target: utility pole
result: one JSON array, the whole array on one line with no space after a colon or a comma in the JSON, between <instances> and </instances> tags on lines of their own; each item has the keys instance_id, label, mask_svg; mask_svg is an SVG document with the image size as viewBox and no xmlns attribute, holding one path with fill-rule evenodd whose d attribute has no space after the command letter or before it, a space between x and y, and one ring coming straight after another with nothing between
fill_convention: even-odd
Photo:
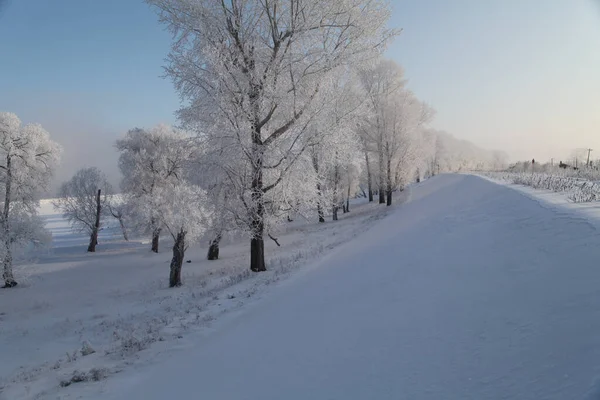
<instances>
[{"instance_id":1,"label":"utility pole","mask_svg":"<svg viewBox=\"0 0 600 400\"><path fill-rule=\"evenodd\" d=\"M590 163L590 155L591 151L592 151L594 150L590 148L586 149L588 150L588 153L586 166L589 167Z\"/></svg>"},{"instance_id":2,"label":"utility pole","mask_svg":"<svg viewBox=\"0 0 600 400\"><path fill-rule=\"evenodd\" d=\"M551 166L553 166L553 160L555 159L551 158Z\"/></svg>"}]
</instances>

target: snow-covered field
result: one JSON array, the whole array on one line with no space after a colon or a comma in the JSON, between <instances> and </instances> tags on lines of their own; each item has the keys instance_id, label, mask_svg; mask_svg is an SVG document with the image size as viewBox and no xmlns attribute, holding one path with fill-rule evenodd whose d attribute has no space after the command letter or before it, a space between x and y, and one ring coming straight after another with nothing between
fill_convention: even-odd
<instances>
[{"instance_id":1,"label":"snow-covered field","mask_svg":"<svg viewBox=\"0 0 600 400\"><path fill-rule=\"evenodd\" d=\"M271 272L248 277L244 244L223 247L223 259L214 264L203 261L204 248L191 251L182 289L166 289L167 251L154 257L143 247L122 248L115 243L95 256L67 247L39 260L26 286L0 292L0 350L4 380L2 399L108 399L148 400L174 398L191 399L393 399L422 400L457 399L590 400L600 398L600 225L600 214L593 204L573 204L560 194L511 185L501 185L470 175L441 175L412 187L406 202L388 212L374 205L360 205L338 223L293 225L282 238L282 249L270 244ZM84 381L60 388L60 381L72 378L76 369ZM81 356L82 342L89 341L96 353ZM301 273L287 274L298 265L305 265ZM284 276L294 276L284 282L275 282Z\"/></svg>"},{"instance_id":2,"label":"snow-covered field","mask_svg":"<svg viewBox=\"0 0 600 400\"><path fill-rule=\"evenodd\" d=\"M266 241L268 272L263 274L251 274L248 267L248 241L231 238L222 247L220 261L205 261L206 247L201 245L188 249L183 269L184 287L170 290L167 286L172 242L164 238L160 254L150 253L148 242L121 240L117 221L112 222L100 232L98 253L86 254L88 238L84 235L73 233L64 219L53 208L49 200L42 201L40 212L53 234L53 249L28 255L31 263L15 267L19 286L13 290L0 290L0 398L9 400L41 398L70 398L87 385L80 383L61 388L61 381L68 381L77 373L89 374L89 379L107 381L123 371L137 368L177 345L190 333L205 328L222 315L240 308L250 299L295 270L366 230L389 211L384 207L364 203L364 199L354 203L349 214L341 214L338 223L315 224L299 218L285 226L285 233L278 237L281 247ZM95 352L83 357L84 343L88 343Z\"/></svg>"},{"instance_id":3,"label":"snow-covered field","mask_svg":"<svg viewBox=\"0 0 600 400\"><path fill-rule=\"evenodd\" d=\"M557 169L550 172L493 172L479 173L483 176L492 180L520 185L529 186L535 189L542 189L564 194L571 201L577 203L595 202L600 200L600 182L596 173L582 171L580 175L577 171Z\"/></svg>"}]
</instances>

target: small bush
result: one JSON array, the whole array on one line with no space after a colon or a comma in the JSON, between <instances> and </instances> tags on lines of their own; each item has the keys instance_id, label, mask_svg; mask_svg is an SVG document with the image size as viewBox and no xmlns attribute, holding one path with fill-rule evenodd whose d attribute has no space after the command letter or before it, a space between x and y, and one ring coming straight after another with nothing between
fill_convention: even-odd
<instances>
[{"instance_id":1,"label":"small bush","mask_svg":"<svg viewBox=\"0 0 600 400\"><path fill-rule=\"evenodd\" d=\"M61 381L60 384L61 387L65 387L69 386L74 383L87 382L95 382L100 381L104 379L108 376L108 370L105 368L92 368L89 372L74 371L70 379Z\"/></svg>"},{"instance_id":2,"label":"small bush","mask_svg":"<svg viewBox=\"0 0 600 400\"><path fill-rule=\"evenodd\" d=\"M86 341L84 341L82 347L81 352L82 356L86 356L92 354L96 352L92 347L90 343Z\"/></svg>"},{"instance_id":3,"label":"small bush","mask_svg":"<svg viewBox=\"0 0 600 400\"><path fill-rule=\"evenodd\" d=\"M132 354L136 353L145 349L154 341L147 337L139 338L132 334L129 336L121 339L121 352L123 355Z\"/></svg>"}]
</instances>

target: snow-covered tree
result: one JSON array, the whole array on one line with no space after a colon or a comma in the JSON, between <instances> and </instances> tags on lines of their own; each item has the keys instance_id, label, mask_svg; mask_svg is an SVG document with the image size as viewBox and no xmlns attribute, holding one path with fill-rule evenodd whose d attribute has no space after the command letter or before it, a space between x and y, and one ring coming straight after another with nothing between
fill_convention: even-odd
<instances>
[{"instance_id":1,"label":"snow-covered tree","mask_svg":"<svg viewBox=\"0 0 600 400\"><path fill-rule=\"evenodd\" d=\"M351 160L352 162L345 164L343 172L345 189L345 204L343 207L344 213L350 212L350 201L356 193L359 187L359 181L364 163L361 162L360 155L359 151L356 151L356 157Z\"/></svg>"},{"instance_id":2,"label":"snow-covered tree","mask_svg":"<svg viewBox=\"0 0 600 400\"><path fill-rule=\"evenodd\" d=\"M167 70L183 98L190 104L179 112L185 124L202 126L204 134L224 139L220 145L226 146L232 158L222 163L236 188L243 211L237 218L246 222L251 239L251 270L265 271L263 236L268 229L269 211L280 212L288 200L272 196L292 175L294 165L307 146L308 125L331 101L330 79L339 66L353 64L357 65L378 55L395 32L385 28L390 12L389 3L383 0L358 1L320 0L231 0L225 1L203 0L147 0L159 9L161 20L167 24L176 36L169 59ZM214 149L218 154L224 147Z\"/></svg>"},{"instance_id":3,"label":"snow-covered tree","mask_svg":"<svg viewBox=\"0 0 600 400\"><path fill-rule=\"evenodd\" d=\"M105 175L96 167L82 168L68 181L62 184L59 190L59 196L54 202L55 208L61 211L64 218L68 220L72 227L77 231L84 232L89 235L90 239L87 251L94 252L98 243L98 235L102 225L102 218L107 214L110 196L112 193L112 188Z\"/></svg>"},{"instance_id":4,"label":"snow-covered tree","mask_svg":"<svg viewBox=\"0 0 600 400\"><path fill-rule=\"evenodd\" d=\"M2 244L0 254L2 258L4 287L13 287L17 285L13 272L13 251L17 247L33 241L38 241L43 237L47 237L43 224L37 215L37 208L41 192L47 189L47 184L60 157L61 147L51 140L49 134L40 125L34 124L22 125L20 120L14 113L0 112L0 182L2 215L0 217L0 235Z\"/></svg>"},{"instance_id":5,"label":"snow-covered tree","mask_svg":"<svg viewBox=\"0 0 600 400\"><path fill-rule=\"evenodd\" d=\"M385 116L386 120L383 146L386 162L386 202L389 207L392 203L392 195L395 190L401 189L415 177L421 157L424 152L423 147L426 144L423 137L423 126L433 118L433 110L425 104L419 101L413 93L405 89L401 89L392 95L389 105L391 109Z\"/></svg>"},{"instance_id":6,"label":"snow-covered tree","mask_svg":"<svg viewBox=\"0 0 600 400\"><path fill-rule=\"evenodd\" d=\"M422 141L423 143L421 153L420 162L418 166L420 173L418 178L424 177L428 178L437 174L437 162L436 157L438 145L438 138L435 131L432 129L424 129L422 133Z\"/></svg>"},{"instance_id":7,"label":"snow-covered tree","mask_svg":"<svg viewBox=\"0 0 600 400\"><path fill-rule=\"evenodd\" d=\"M405 84L404 73L401 67L393 61L387 60L380 60L373 67L361 69L359 74L362 87L364 91L370 111L358 127L361 135L363 144L363 150L366 154L365 159L369 158L368 154L373 153L377 166L376 171L368 171L368 179L375 179L378 186L378 195L380 204L386 203L385 195L387 186L386 181L387 174L386 169L385 138L389 134L390 127L389 122L390 114L396 111L391 107L390 102L393 96L403 89ZM365 164L370 168L370 161Z\"/></svg>"},{"instance_id":8,"label":"snow-covered tree","mask_svg":"<svg viewBox=\"0 0 600 400\"><path fill-rule=\"evenodd\" d=\"M361 143L356 127L366 111L363 93L358 86L356 75L350 71L345 74L340 73L334 80L333 89L336 93L333 101L326 110L311 126L312 133L309 148L309 153L316 178L317 214L320 222L324 222L324 211L331 208L333 219L337 221L337 213L342 203L344 188L351 187L343 183L354 182L354 175L362 169ZM346 212L348 207L343 207Z\"/></svg>"},{"instance_id":9,"label":"snow-covered tree","mask_svg":"<svg viewBox=\"0 0 600 400\"><path fill-rule=\"evenodd\" d=\"M147 210L150 205L157 202L153 194L158 188L171 184L184 178L190 162L196 157L197 147L195 140L183 131L166 125L159 125L149 130L136 128L129 131L123 139L117 140L116 147L120 153L119 167L123 176L121 187L128 203L134 213L142 209ZM151 248L153 252L158 252L160 232L163 228L160 222L160 212L157 207L154 212L144 212L148 220L141 222L141 229L150 233L152 237L152 243Z\"/></svg>"},{"instance_id":10,"label":"snow-covered tree","mask_svg":"<svg viewBox=\"0 0 600 400\"><path fill-rule=\"evenodd\" d=\"M436 146L435 155L436 165L439 172L455 172L467 170L484 169L494 169L506 162L507 155L500 151L490 151L479 147L468 141L459 139L446 132L430 130L431 133L436 135Z\"/></svg>"},{"instance_id":11,"label":"snow-covered tree","mask_svg":"<svg viewBox=\"0 0 600 400\"><path fill-rule=\"evenodd\" d=\"M174 240L172 261L170 265L169 286L174 287L181 286L181 271L186 249L192 243L200 238L210 225L212 212L206 194L200 187L190 184L184 180L175 180L154 188L152 193L141 195L151 197L146 201L142 201L146 206L142 211L148 218L155 217Z\"/></svg>"},{"instance_id":12,"label":"snow-covered tree","mask_svg":"<svg viewBox=\"0 0 600 400\"><path fill-rule=\"evenodd\" d=\"M360 149L364 158L364 177L366 182L367 190L367 197L369 202L373 202L374 198L374 184L375 186L373 170L375 168L371 148L372 144L370 140L369 141L368 129L369 128L365 129L365 124L359 123L357 126L357 131L359 139Z\"/></svg>"},{"instance_id":13,"label":"snow-covered tree","mask_svg":"<svg viewBox=\"0 0 600 400\"><path fill-rule=\"evenodd\" d=\"M396 189L400 189L414 177L424 150L423 126L431 119L433 111L427 106L418 100L414 94L406 88L403 69L393 61L383 60L373 68L362 70L360 74L363 88L365 90L371 112L359 126L359 131L361 135L363 151L367 154L366 161L370 152L375 153L378 165L377 174L379 186L379 202L391 205L393 193ZM371 175L369 170L367 179L371 180ZM369 161L366 165L370 168Z\"/></svg>"},{"instance_id":14,"label":"snow-covered tree","mask_svg":"<svg viewBox=\"0 0 600 400\"><path fill-rule=\"evenodd\" d=\"M129 241L129 237L127 225L126 221L130 218L129 205L119 196L112 195L106 205L109 214L119 222L119 223L123 238L125 241Z\"/></svg>"},{"instance_id":15,"label":"snow-covered tree","mask_svg":"<svg viewBox=\"0 0 600 400\"><path fill-rule=\"evenodd\" d=\"M359 139L355 131L347 126L341 126L337 128L333 128L319 138L318 142L311 146L310 153L316 184L317 212L320 222L324 222L325 215L331 213L333 220L338 220L338 212L341 207L347 212L348 207L342 207L344 203L348 203L347 198L354 187L358 175L362 169L362 158Z\"/></svg>"},{"instance_id":16,"label":"snow-covered tree","mask_svg":"<svg viewBox=\"0 0 600 400\"><path fill-rule=\"evenodd\" d=\"M237 224L235 219L236 211L234 211L237 199L235 189L232 185L225 172L221 167L219 162L213 162L212 154L204 152L206 146L201 146L202 150L198 152L199 158L191 164L188 181L197 185L205 191L212 210L212 216L207 230L207 234L210 238L207 256L207 260L215 260L219 259L221 241L227 232L233 232L237 230Z\"/></svg>"}]
</instances>

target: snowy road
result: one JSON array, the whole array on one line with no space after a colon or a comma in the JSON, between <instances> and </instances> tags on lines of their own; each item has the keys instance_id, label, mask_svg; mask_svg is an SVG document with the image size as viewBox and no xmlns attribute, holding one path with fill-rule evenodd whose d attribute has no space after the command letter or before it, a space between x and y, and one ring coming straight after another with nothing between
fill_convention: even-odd
<instances>
[{"instance_id":1,"label":"snowy road","mask_svg":"<svg viewBox=\"0 0 600 400\"><path fill-rule=\"evenodd\" d=\"M331 254L317 267L285 284L236 318L219 326L185 354L179 353L131 379L128 385L107 384L103 398L142 399L338 399L342 400L375 399L439 400L444 399L600 399L600 235L593 225L573 214L546 207L516 191L473 176L448 175L430 180L413 189L412 201L375 226L373 230Z\"/></svg>"}]
</instances>

